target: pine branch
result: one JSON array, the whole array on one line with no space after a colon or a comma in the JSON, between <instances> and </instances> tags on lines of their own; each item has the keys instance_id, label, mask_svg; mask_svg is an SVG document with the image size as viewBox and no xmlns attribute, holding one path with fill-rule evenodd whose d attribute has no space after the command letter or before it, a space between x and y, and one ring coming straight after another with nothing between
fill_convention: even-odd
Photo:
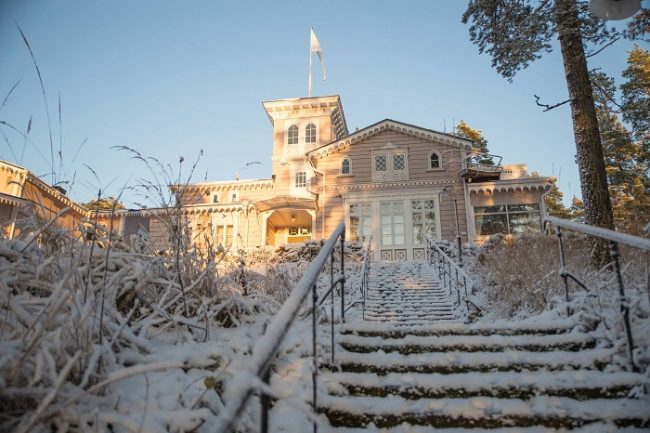
<instances>
[{"instance_id":1,"label":"pine branch","mask_svg":"<svg viewBox=\"0 0 650 433\"><path fill-rule=\"evenodd\" d=\"M536 101L535 101L537 106L543 107L546 108L542 111L546 112L556 108L565 104L572 101L570 100L572 99L568 99L562 102L557 103L552 105L544 104L540 103L540 98L538 95L534 95Z\"/></svg>"}]
</instances>

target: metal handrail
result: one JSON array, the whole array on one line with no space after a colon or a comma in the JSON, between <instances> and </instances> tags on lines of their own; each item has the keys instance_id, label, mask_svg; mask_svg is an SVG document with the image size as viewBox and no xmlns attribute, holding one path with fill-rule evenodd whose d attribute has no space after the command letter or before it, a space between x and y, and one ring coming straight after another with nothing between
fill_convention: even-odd
<instances>
[{"instance_id":1,"label":"metal handrail","mask_svg":"<svg viewBox=\"0 0 650 433\"><path fill-rule=\"evenodd\" d=\"M345 323L345 276L344 259L345 225L342 221L327 240L285 302L276 314L262 337L258 340L253 349L250 363L247 369L237 374L233 379L234 383L243 383L247 384L236 389L229 399L220 416L220 421L216 431L220 433L227 433L233 431L236 422L243 411L249 399L258 387L250 381L251 375L268 384L271 365L289 329L298 315L302 305L311 290L312 296L312 354L313 360L312 377L313 391L312 400L313 410L317 408L317 382L318 368L317 335L316 331L317 321L316 313L318 306L317 280L322 268L330 257L331 284L327 291L320 295L324 298L331 294L332 299L332 362L334 362L334 322L333 318L334 306L333 298L336 286L339 285L341 298L341 320ZM261 432L268 432L268 397L262 392L262 420ZM338 241L340 241L341 252L340 275L335 279L334 274L334 250ZM317 433L317 425L314 421L313 431Z\"/></svg>"},{"instance_id":2,"label":"metal handrail","mask_svg":"<svg viewBox=\"0 0 650 433\"><path fill-rule=\"evenodd\" d=\"M366 299L369 281L369 274L371 255L372 236L370 236L367 241L363 257L361 269L361 279L359 289L361 293L362 301L362 318L365 319Z\"/></svg>"},{"instance_id":3,"label":"metal handrail","mask_svg":"<svg viewBox=\"0 0 650 433\"><path fill-rule=\"evenodd\" d=\"M567 315L573 314L568 304L569 300L569 280L574 281L584 289L589 290L586 285L575 276L566 270L566 263L563 239L562 228L574 231L608 241L609 245L609 251L616 273L619 292L620 308L623 318L626 337L626 342L629 362L632 370L636 372L640 370L634 359L634 343L630 320L630 308L625 295L625 290L621 271L620 256L618 245L623 244L650 253L650 239L643 238L607 229L570 221L555 217L547 216L542 223L545 233L549 234L549 224L555 226L559 249L560 267L559 274L564 283L565 297L567 304Z\"/></svg>"},{"instance_id":4,"label":"metal handrail","mask_svg":"<svg viewBox=\"0 0 650 433\"><path fill-rule=\"evenodd\" d=\"M469 295L475 287L475 281L465 272L463 268L447 255L436 243L434 239L427 237L427 255L430 264L433 264L434 254L436 255L436 262L438 267L439 277L443 278L443 286L449 286L449 295L453 295L453 286L456 290L457 299L456 301L457 305L461 305L461 295L460 290L463 289L464 293L462 300L465 304L465 310L466 318L469 318L470 312L470 304L480 313L482 312L481 308L474 302L470 300ZM468 293L468 286L472 288Z\"/></svg>"}]
</instances>

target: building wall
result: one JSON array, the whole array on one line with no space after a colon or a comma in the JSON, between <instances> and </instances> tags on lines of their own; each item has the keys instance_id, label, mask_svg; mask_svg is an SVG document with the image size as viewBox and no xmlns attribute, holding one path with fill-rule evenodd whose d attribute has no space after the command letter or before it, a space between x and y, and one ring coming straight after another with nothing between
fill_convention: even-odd
<instances>
[{"instance_id":1,"label":"building wall","mask_svg":"<svg viewBox=\"0 0 650 433\"><path fill-rule=\"evenodd\" d=\"M322 177L318 176L312 187L321 194L318 201L319 209L316 224L316 234L328 236L342 220L349 224L349 205L357 203L373 203L373 237L377 238L381 232L378 207L380 202L401 200L403 204L406 230L412 230L413 217L410 209L412 200L432 199L436 202L437 226L437 237L452 240L456 238L456 221L454 207L454 196L458 209L458 219L461 235L464 241L468 240L467 220L465 214L464 184L458 179L458 172L461 168L464 154L464 149L389 130L379 133L320 159L315 158L316 168L324 173L326 186L324 194L322 192ZM374 182L372 176L373 152L382 151L388 146L407 152L408 164L408 180ZM442 168L438 169L429 169L429 155L434 150L441 159ZM340 169L343 158L349 158L352 171L350 175L342 175ZM409 248L414 248L414 233L408 233L411 237ZM443 194L443 189L447 186L452 186L449 191ZM414 252L408 252L407 259L413 258Z\"/></svg>"}]
</instances>

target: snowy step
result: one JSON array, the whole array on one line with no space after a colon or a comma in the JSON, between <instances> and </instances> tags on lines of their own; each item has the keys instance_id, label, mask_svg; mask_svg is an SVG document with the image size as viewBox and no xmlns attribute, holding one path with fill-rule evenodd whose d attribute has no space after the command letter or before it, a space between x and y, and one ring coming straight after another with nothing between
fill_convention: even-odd
<instances>
[{"instance_id":1,"label":"snowy step","mask_svg":"<svg viewBox=\"0 0 650 433\"><path fill-rule=\"evenodd\" d=\"M627 399L596 399L581 401L563 397L538 396L528 400L481 397L462 399L455 398L408 400L396 396L389 398L365 397L338 397L325 395L318 404L334 426L363 427L371 423L378 427L395 427L405 422L414 425L425 425L437 428L493 428L519 426L525 427L540 426L555 428L571 428L585 426L595 422L607 422L618 427L650 427L650 413L647 401Z\"/></svg>"},{"instance_id":2,"label":"snowy step","mask_svg":"<svg viewBox=\"0 0 650 433\"><path fill-rule=\"evenodd\" d=\"M382 374L407 372L451 374L460 373L498 371L507 371L514 372L546 370L550 371L578 369L593 370L600 370L609 364L615 351L611 349L588 349L577 352L558 350L541 355L537 352L506 350L502 352L456 352L420 353L406 355L398 352L384 353L380 352L370 353L357 353L348 351L336 352L336 363L341 366L343 372L357 372Z\"/></svg>"},{"instance_id":3,"label":"snowy step","mask_svg":"<svg viewBox=\"0 0 650 433\"><path fill-rule=\"evenodd\" d=\"M619 398L626 397L632 389L644 381L643 375L631 373L613 373L607 374L596 371L569 371L565 372L537 372L525 374L513 374L509 372L470 373L456 374L426 374L410 373L404 374L392 373L382 376L370 373L325 373L320 377L331 395L364 395L378 397L386 397L396 395L409 400L424 398L463 398L483 396L490 397L528 399L541 395L567 397L579 400L599 398Z\"/></svg>"},{"instance_id":4,"label":"snowy step","mask_svg":"<svg viewBox=\"0 0 650 433\"><path fill-rule=\"evenodd\" d=\"M366 311L365 320L370 321L374 320L377 321L398 321L402 323L405 322L419 322L444 319L451 319L456 317L451 313L442 312L425 314L420 315L414 314L407 315L405 314L375 313Z\"/></svg>"},{"instance_id":5,"label":"snowy step","mask_svg":"<svg viewBox=\"0 0 650 433\"><path fill-rule=\"evenodd\" d=\"M567 433L566 428L553 428L536 426L530 427L502 427L497 430L493 429L472 427L471 430L454 428L439 428L435 429L435 433L461 433L465 432L480 433ZM378 430L374 428L369 429L363 428L336 427L325 430L328 433L375 433L379 432L384 433L432 433L431 428L426 426L415 426L403 423L394 428ZM648 433L650 429L645 428L627 427L617 427L609 423L593 422L581 427L571 428L570 433Z\"/></svg>"},{"instance_id":6,"label":"snowy step","mask_svg":"<svg viewBox=\"0 0 650 433\"><path fill-rule=\"evenodd\" d=\"M586 334L578 333L538 336L509 336L495 335L485 336L481 335L469 336L428 336L408 335L401 338L368 337L349 335L342 335L337 342L348 351L359 352L371 352L375 351L408 353L441 352L502 352L506 350L513 350L533 352L544 352L556 350L576 351L595 347L595 340Z\"/></svg>"},{"instance_id":7,"label":"snowy step","mask_svg":"<svg viewBox=\"0 0 650 433\"><path fill-rule=\"evenodd\" d=\"M422 313L444 311L448 312L454 309L450 304L441 305L423 305L419 306L416 304L394 303L366 303L366 310L387 311L401 313L401 312L408 313Z\"/></svg>"},{"instance_id":8,"label":"snowy step","mask_svg":"<svg viewBox=\"0 0 650 433\"><path fill-rule=\"evenodd\" d=\"M375 324L369 325L362 323L346 324L341 327L340 332L343 334L352 334L362 336L379 336L387 338L400 338L410 335L430 336L467 335L553 335L568 333L575 327L576 323L570 320L558 321L556 325L546 324L542 326L511 326L505 327L489 326L469 326L461 322L451 324L447 323L440 325L427 324L422 326L416 326L407 328L401 327L397 328L390 325L379 327Z\"/></svg>"}]
</instances>

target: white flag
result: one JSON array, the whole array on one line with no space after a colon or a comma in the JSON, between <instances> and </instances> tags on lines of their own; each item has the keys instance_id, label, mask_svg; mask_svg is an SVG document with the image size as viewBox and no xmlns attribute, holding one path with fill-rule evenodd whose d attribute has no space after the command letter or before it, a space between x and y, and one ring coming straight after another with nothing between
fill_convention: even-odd
<instances>
[{"instance_id":1,"label":"white flag","mask_svg":"<svg viewBox=\"0 0 650 433\"><path fill-rule=\"evenodd\" d=\"M321 65L322 69L323 81L326 80L326 73L325 64L323 58L323 51L320 45L319 41L314 32L311 28L310 45L310 52L312 53L316 52L319 58Z\"/></svg>"}]
</instances>

